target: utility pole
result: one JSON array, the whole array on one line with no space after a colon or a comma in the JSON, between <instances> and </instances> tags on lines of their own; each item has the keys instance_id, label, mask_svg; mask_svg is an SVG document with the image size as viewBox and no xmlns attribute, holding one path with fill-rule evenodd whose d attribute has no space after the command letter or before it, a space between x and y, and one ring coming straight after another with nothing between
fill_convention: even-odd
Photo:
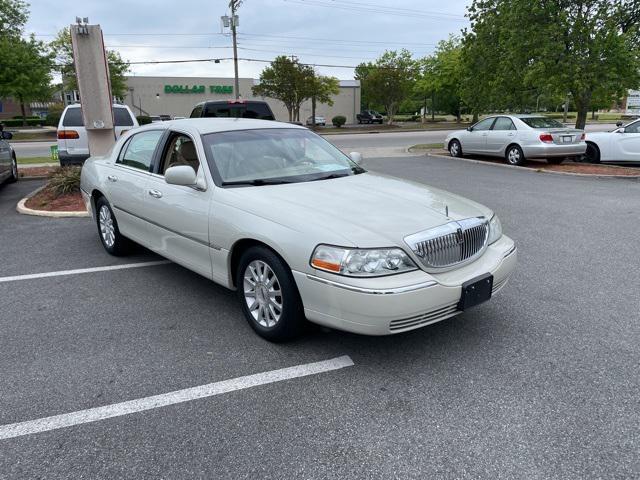
<instances>
[{"instance_id":1,"label":"utility pole","mask_svg":"<svg viewBox=\"0 0 640 480\"><path fill-rule=\"evenodd\" d=\"M239 23L239 19L236 13L237 8L242 4L242 0L229 0L229 6L231 10L231 17L222 17L224 27L225 26L230 26L232 34L234 62L234 87L236 100L240 99L238 65L237 42L236 35Z\"/></svg>"}]
</instances>

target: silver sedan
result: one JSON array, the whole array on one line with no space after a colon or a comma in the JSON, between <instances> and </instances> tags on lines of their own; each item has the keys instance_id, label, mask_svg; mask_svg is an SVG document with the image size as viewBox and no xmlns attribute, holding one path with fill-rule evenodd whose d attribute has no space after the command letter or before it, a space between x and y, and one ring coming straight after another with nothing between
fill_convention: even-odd
<instances>
[{"instance_id":1,"label":"silver sedan","mask_svg":"<svg viewBox=\"0 0 640 480\"><path fill-rule=\"evenodd\" d=\"M585 135L583 130L566 127L558 121L543 116L529 115L498 115L485 118L467 129L453 132L447 136L444 146L453 157L460 157L466 154L478 154L505 158L506 162L512 165L523 165L527 158L546 158L549 163L558 164L568 157L581 157L586 151Z\"/></svg>"}]
</instances>

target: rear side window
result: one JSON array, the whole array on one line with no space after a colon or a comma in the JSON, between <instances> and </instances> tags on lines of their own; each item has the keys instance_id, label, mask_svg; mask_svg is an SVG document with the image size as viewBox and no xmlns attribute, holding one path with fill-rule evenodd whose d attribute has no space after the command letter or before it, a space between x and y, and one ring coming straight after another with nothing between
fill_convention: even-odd
<instances>
[{"instance_id":1,"label":"rear side window","mask_svg":"<svg viewBox=\"0 0 640 480\"><path fill-rule=\"evenodd\" d=\"M520 120L524 122L524 123L533 128L564 128L563 124L553 119L544 117L524 117Z\"/></svg>"},{"instance_id":2,"label":"rear side window","mask_svg":"<svg viewBox=\"0 0 640 480\"><path fill-rule=\"evenodd\" d=\"M249 118L267 120L274 120L273 114L267 104L259 102L247 102L239 104L231 103L211 103L206 105L204 111L203 117Z\"/></svg>"},{"instance_id":3,"label":"rear side window","mask_svg":"<svg viewBox=\"0 0 640 480\"><path fill-rule=\"evenodd\" d=\"M200 118L202 115L203 106L201 105L197 105L193 110L190 116L190 118Z\"/></svg>"},{"instance_id":4,"label":"rear side window","mask_svg":"<svg viewBox=\"0 0 640 480\"><path fill-rule=\"evenodd\" d=\"M146 171L149 171L153 156L163 132L162 130L151 130L136 134L129 140L120 153L117 163Z\"/></svg>"},{"instance_id":5,"label":"rear side window","mask_svg":"<svg viewBox=\"0 0 640 480\"><path fill-rule=\"evenodd\" d=\"M134 126L133 120L128 110L124 108L114 108L114 118L115 126Z\"/></svg>"},{"instance_id":6,"label":"rear side window","mask_svg":"<svg viewBox=\"0 0 640 480\"><path fill-rule=\"evenodd\" d=\"M496 119L495 124L494 124L492 129L495 130L516 130L516 129L513 123L510 118L504 117L500 117Z\"/></svg>"},{"instance_id":7,"label":"rear side window","mask_svg":"<svg viewBox=\"0 0 640 480\"><path fill-rule=\"evenodd\" d=\"M84 126L82 115L81 108L68 108L65 114L63 121L63 126L68 127L80 127Z\"/></svg>"}]
</instances>

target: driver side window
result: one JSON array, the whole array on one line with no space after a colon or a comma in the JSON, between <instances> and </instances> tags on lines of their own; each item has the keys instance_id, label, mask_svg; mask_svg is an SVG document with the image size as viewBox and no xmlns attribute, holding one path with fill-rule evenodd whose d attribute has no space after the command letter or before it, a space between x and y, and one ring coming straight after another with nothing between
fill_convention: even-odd
<instances>
[{"instance_id":1,"label":"driver side window","mask_svg":"<svg viewBox=\"0 0 640 480\"><path fill-rule=\"evenodd\" d=\"M494 121L495 121L495 118L488 118L479 122L475 125L472 127L472 131L485 131L490 130L491 126L492 126Z\"/></svg>"},{"instance_id":2,"label":"driver side window","mask_svg":"<svg viewBox=\"0 0 640 480\"><path fill-rule=\"evenodd\" d=\"M188 135L174 133L168 141L166 149L163 157L159 174L164 175L166 170L171 167L181 165L186 165L192 167L196 173L199 173L200 163L198 159L195 143Z\"/></svg>"}]
</instances>

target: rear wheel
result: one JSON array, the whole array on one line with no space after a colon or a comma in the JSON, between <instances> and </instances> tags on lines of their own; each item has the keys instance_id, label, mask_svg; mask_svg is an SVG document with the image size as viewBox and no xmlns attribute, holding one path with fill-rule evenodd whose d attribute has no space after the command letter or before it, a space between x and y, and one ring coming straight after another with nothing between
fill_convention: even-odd
<instances>
[{"instance_id":1,"label":"rear wheel","mask_svg":"<svg viewBox=\"0 0 640 480\"><path fill-rule=\"evenodd\" d=\"M593 143L587 141L587 148L585 154L585 158L586 162L596 164L600 163L600 152L598 146Z\"/></svg>"},{"instance_id":2,"label":"rear wheel","mask_svg":"<svg viewBox=\"0 0 640 480\"><path fill-rule=\"evenodd\" d=\"M11 169L11 175L9 178L9 182L16 182L18 179L18 175L17 160L15 156L15 155L12 156Z\"/></svg>"},{"instance_id":3,"label":"rear wheel","mask_svg":"<svg viewBox=\"0 0 640 480\"><path fill-rule=\"evenodd\" d=\"M129 249L130 241L120 233L117 222L108 201L104 197L100 197L96 202L96 209L97 225L101 242L107 252L115 256L125 255Z\"/></svg>"},{"instance_id":4,"label":"rear wheel","mask_svg":"<svg viewBox=\"0 0 640 480\"><path fill-rule=\"evenodd\" d=\"M449 144L449 152L452 157L462 157L463 155L462 148L460 143L458 140L454 139Z\"/></svg>"},{"instance_id":5,"label":"rear wheel","mask_svg":"<svg viewBox=\"0 0 640 480\"><path fill-rule=\"evenodd\" d=\"M245 317L251 327L257 334L270 341L277 342L289 340L299 335L302 331L305 323L304 312L301 299L289 267L281 258L268 248L256 245L242 254L236 274L236 284L239 297Z\"/></svg>"},{"instance_id":6,"label":"rear wheel","mask_svg":"<svg viewBox=\"0 0 640 480\"><path fill-rule=\"evenodd\" d=\"M507 148L505 155L506 162L511 165L520 166L524 164L526 160L524 156L522 149L517 145L512 145Z\"/></svg>"}]
</instances>

